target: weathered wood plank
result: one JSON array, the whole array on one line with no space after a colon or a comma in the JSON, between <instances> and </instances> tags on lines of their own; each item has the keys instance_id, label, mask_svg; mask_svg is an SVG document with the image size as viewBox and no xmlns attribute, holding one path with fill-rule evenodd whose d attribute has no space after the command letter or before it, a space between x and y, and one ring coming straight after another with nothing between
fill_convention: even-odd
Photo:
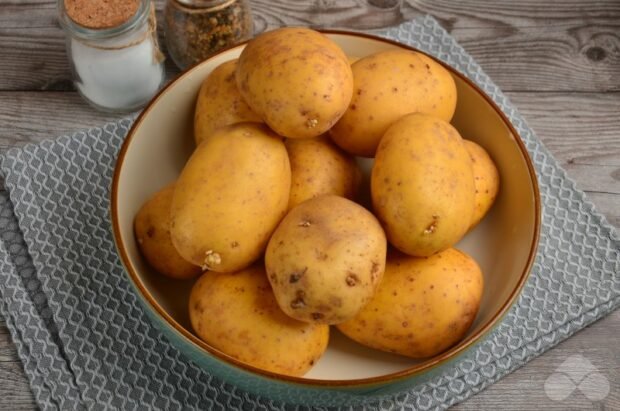
<instances>
[{"instance_id":1,"label":"weathered wood plank","mask_svg":"<svg viewBox=\"0 0 620 411\"><path fill-rule=\"evenodd\" d=\"M383 10L370 6L364 0L326 1L306 0L297 2L256 0L253 4L257 32L282 25L306 25L355 29L380 28L390 26L424 13L435 15L466 49L473 55L504 90L526 90L601 91L620 90L620 3L611 1L589 3L586 8L580 0L565 1L555 7L543 2L528 1L526 5L513 5L507 1L498 2L473 0L467 2L441 1L407 1L401 11ZM51 0L38 0L24 4L12 3L4 5L0 20L0 90L70 90L69 68L64 48L64 36L55 19L55 2ZM171 73L177 71L169 64Z\"/></svg>"},{"instance_id":2,"label":"weathered wood plank","mask_svg":"<svg viewBox=\"0 0 620 411\"><path fill-rule=\"evenodd\" d=\"M0 317L0 363L10 362L14 362L19 361L16 349L12 343L11 345L11 338L10 333L7 327L4 318Z\"/></svg>"},{"instance_id":3,"label":"weathered wood plank","mask_svg":"<svg viewBox=\"0 0 620 411\"><path fill-rule=\"evenodd\" d=\"M617 339L620 334L620 311L616 311L576 334L550 351L532 361L525 366L508 375L479 394L458 405L452 409L461 411L496 410L510 411L533 410L565 411L570 410L620 410L620 358L618 354ZM544 392L544 382L556 369L559 365L569 357L578 354L589 360L610 383L610 393L603 401L594 403L578 391L573 392L569 397L562 401L552 401Z\"/></svg>"},{"instance_id":4,"label":"weathered wood plank","mask_svg":"<svg viewBox=\"0 0 620 411\"><path fill-rule=\"evenodd\" d=\"M509 96L553 154L613 225L620 228L620 80L620 2L613 0L582 1L574 0L541 2L537 0L508 1L470 0L456 2L451 0L405 0L401 10L382 10L368 6L366 0L300 0L293 2L282 0L252 0L257 31L292 24L335 28L374 29L389 26L425 13L431 13L455 37ZM64 49L64 36L56 21L55 0L0 0L0 149L101 124L117 117L96 112L82 102L77 94L51 91L40 93L33 90L71 90L69 69ZM616 337L620 334L620 312L616 312L588 328L456 408L463 410L494 409L518 410L525 409L620 409L620 366ZM579 353L589 359L612 384L612 392L603 402L593 404L577 392L563 402L552 402L543 392L544 381L566 357ZM31 410L36 406L7 330L0 318L0 410ZM172 76L178 72L168 61L168 75ZM160 11L164 0L155 0Z\"/></svg>"},{"instance_id":5,"label":"weathered wood plank","mask_svg":"<svg viewBox=\"0 0 620 411\"><path fill-rule=\"evenodd\" d=\"M603 200L601 211L609 216L611 222L615 221L614 210L620 209L620 139L617 134L620 129L620 93L595 94L583 93L555 93L513 92L508 96L517 106L543 141L582 189L598 193L609 201ZM117 116L98 112L86 105L75 92L0 92L0 106L4 107L0 115L0 148L38 141L74 131L99 125L117 118Z\"/></svg>"},{"instance_id":6,"label":"weathered wood plank","mask_svg":"<svg viewBox=\"0 0 620 411\"><path fill-rule=\"evenodd\" d=\"M17 352L11 340L10 333L6 327L4 319L0 316L0 409L13 410L32 410L36 408L36 404L30 388L29 383L24 373L21 362L17 356Z\"/></svg>"},{"instance_id":7,"label":"weathered wood plank","mask_svg":"<svg viewBox=\"0 0 620 411\"><path fill-rule=\"evenodd\" d=\"M620 93L519 93L507 93L510 99L519 109L526 120L557 158L565 165L576 164L586 164L620 166L620 118L616 113L620 113Z\"/></svg>"}]
</instances>

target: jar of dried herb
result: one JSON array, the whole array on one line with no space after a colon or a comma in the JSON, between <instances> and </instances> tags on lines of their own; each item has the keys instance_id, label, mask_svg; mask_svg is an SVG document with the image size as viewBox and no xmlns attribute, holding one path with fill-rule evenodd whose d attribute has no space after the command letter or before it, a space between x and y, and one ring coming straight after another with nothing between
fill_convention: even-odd
<instances>
[{"instance_id":1,"label":"jar of dried herb","mask_svg":"<svg viewBox=\"0 0 620 411\"><path fill-rule=\"evenodd\" d=\"M253 25L250 7L248 0L168 0L164 11L166 40L168 52L179 68L184 69L203 60L220 49L242 42L250 38L253 33Z\"/></svg>"}]
</instances>

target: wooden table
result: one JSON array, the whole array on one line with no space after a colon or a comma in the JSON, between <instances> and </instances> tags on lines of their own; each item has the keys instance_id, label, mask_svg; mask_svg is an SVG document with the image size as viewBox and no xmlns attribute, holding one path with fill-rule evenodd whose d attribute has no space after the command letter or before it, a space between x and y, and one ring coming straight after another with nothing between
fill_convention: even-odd
<instances>
[{"instance_id":1,"label":"wooden table","mask_svg":"<svg viewBox=\"0 0 620 411\"><path fill-rule=\"evenodd\" d=\"M290 1L254 0L253 4L256 32L283 25L308 25L338 28L372 29L386 27L425 13L433 15L474 57L518 107L562 165L613 225L620 228L620 0L583 1L575 0L522 1L446 0L405 1L401 11L375 9L362 0L300 0ZM96 112L83 102L72 87L65 50L64 35L56 20L56 2L51 0L0 0L0 149L101 124L116 117ZM620 315L618 311L589 327L457 407L462 410L583 409L620 410ZM565 401L555 402L546 397L543 386L545 380L569 355L581 354L590 360L611 382L611 393L602 403L592 404L582 394L574 393ZM30 410L36 406L8 331L0 319L0 410ZM178 73L168 61L169 76ZM158 9L162 9L163 1L157 0Z\"/></svg>"}]
</instances>

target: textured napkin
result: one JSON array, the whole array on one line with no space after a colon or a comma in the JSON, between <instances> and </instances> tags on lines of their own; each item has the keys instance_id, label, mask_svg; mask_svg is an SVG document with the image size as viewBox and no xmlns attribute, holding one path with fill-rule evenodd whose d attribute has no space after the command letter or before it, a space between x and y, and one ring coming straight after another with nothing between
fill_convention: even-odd
<instances>
[{"instance_id":1,"label":"textured napkin","mask_svg":"<svg viewBox=\"0 0 620 411\"><path fill-rule=\"evenodd\" d=\"M244 392L213 377L186 359L151 325L127 281L113 243L109 219L109 190L116 155L133 119L126 119L106 126L5 152L0 163L7 191L0 191L0 305L35 396L42 409L266 409L306 409L302 406L287 406ZM534 161L539 177L544 211L540 245L533 272L518 301L494 332L469 355L428 383L412 386L409 391L388 399L369 401L368 408L441 409L466 399L620 305L620 238L558 165L507 99L466 52L429 16L383 32L388 37L419 48L443 60L472 79L502 108L522 137Z\"/></svg>"}]
</instances>

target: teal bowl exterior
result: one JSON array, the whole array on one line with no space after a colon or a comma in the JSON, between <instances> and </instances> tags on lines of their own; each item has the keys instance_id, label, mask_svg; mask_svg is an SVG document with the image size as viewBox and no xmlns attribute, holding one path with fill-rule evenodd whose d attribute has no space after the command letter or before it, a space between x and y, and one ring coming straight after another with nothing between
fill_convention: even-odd
<instances>
[{"instance_id":1,"label":"teal bowl exterior","mask_svg":"<svg viewBox=\"0 0 620 411\"><path fill-rule=\"evenodd\" d=\"M134 290L152 323L164 334L167 339L191 361L217 378L234 385L250 393L258 395L270 400L290 404L321 407L350 406L365 404L401 393L418 385L429 381L451 366L460 359L470 355L475 345L439 365L432 368L422 373L395 379L388 381L359 385L329 385L329 381L325 381L325 385L320 386L295 382L291 382L259 375L227 363L211 355L205 353L203 349L194 344L173 328L169 326L142 295L134 282L130 281Z\"/></svg>"}]
</instances>

